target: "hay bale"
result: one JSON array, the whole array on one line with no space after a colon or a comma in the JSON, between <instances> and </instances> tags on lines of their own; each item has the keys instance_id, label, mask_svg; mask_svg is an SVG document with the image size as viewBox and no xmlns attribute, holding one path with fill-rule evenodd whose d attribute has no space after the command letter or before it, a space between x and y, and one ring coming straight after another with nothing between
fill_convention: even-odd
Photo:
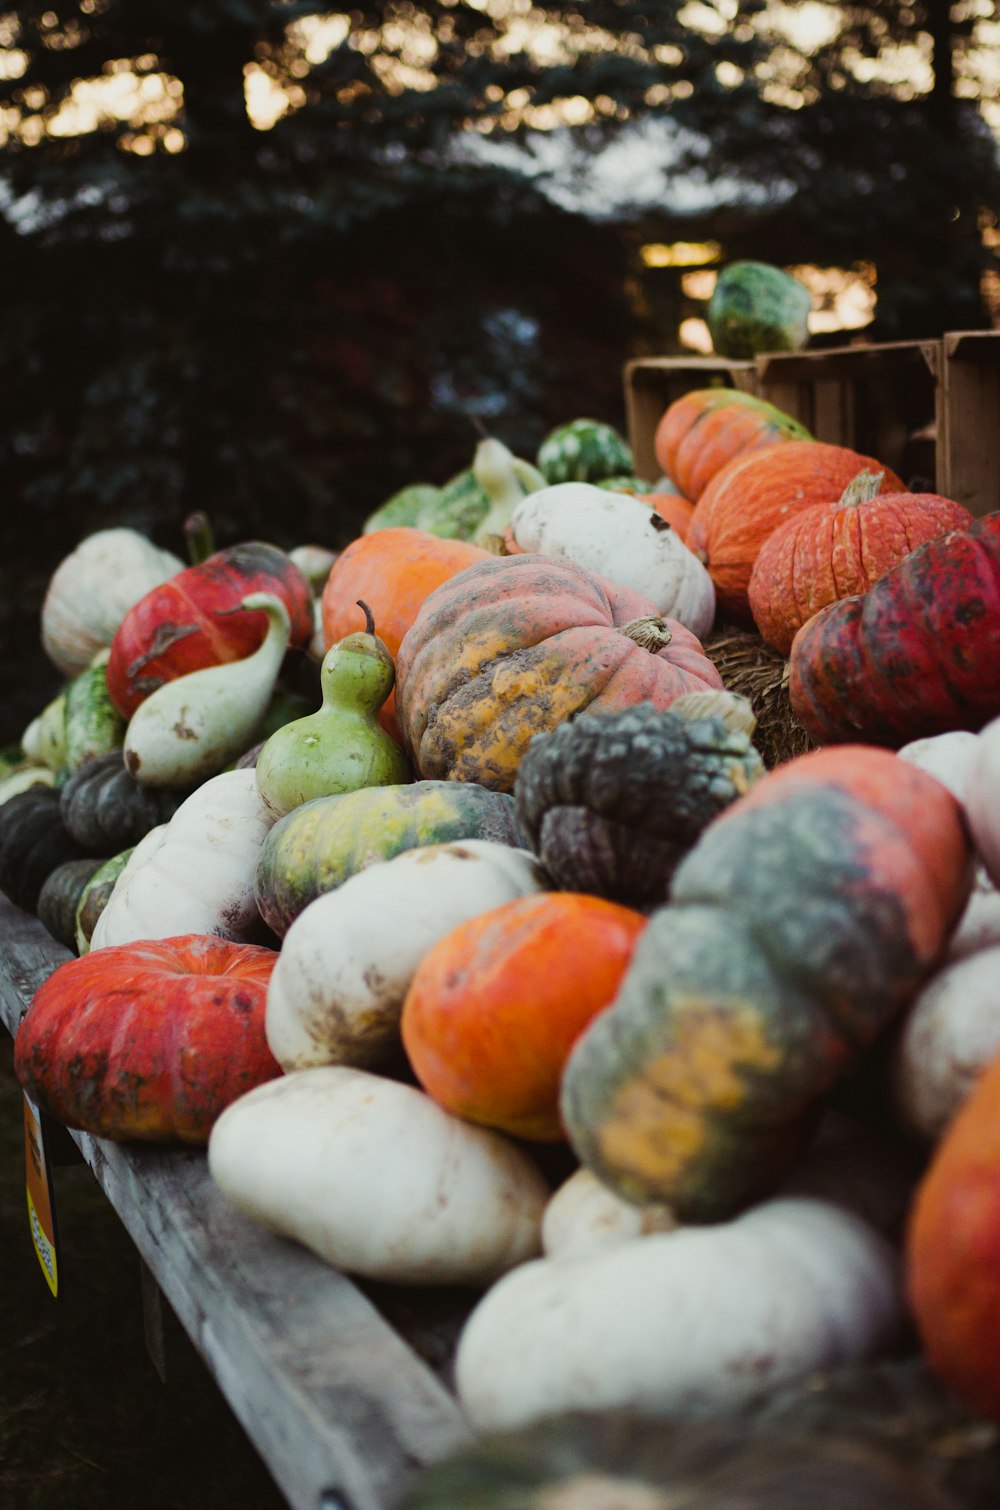
<instances>
[{"instance_id":1,"label":"hay bale","mask_svg":"<svg viewBox=\"0 0 1000 1510\"><path fill-rule=\"evenodd\" d=\"M766 644L756 630L729 623L719 623L703 642L705 652L715 665L726 688L747 698L757 719L753 740L766 766L770 769L814 748L814 743L792 711L788 691L788 663L783 655Z\"/></svg>"}]
</instances>

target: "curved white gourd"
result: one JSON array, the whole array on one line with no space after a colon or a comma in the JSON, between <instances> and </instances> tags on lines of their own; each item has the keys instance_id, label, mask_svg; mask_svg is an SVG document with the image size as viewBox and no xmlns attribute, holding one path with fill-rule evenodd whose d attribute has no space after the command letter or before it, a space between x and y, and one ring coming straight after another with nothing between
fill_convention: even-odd
<instances>
[{"instance_id":1,"label":"curved white gourd","mask_svg":"<svg viewBox=\"0 0 1000 1510\"><path fill-rule=\"evenodd\" d=\"M58 565L49 582L41 611L41 642L48 656L67 677L87 668L96 652L110 644L127 611L151 590L182 570L185 564L171 552L158 548L146 536L126 526L92 532Z\"/></svg>"},{"instance_id":2,"label":"curved white gourd","mask_svg":"<svg viewBox=\"0 0 1000 1510\"><path fill-rule=\"evenodd\" d=\"M767 1201L729 1222L649 1235L596 1250L524 1264L496 1283L474 1309L459 1340L454 1371L459 1398L474 1427L483 1430L518 1428L555 1412L631 1407L679 1422L747 1405L812 1370L856 1362L895 1342L906 1314L895 1247L859 1218L820 1199L786 1198Z\"/></svg>"},{"instance_id":3,"label":"curved white gourd","mask_svg":"<svg viewBox=\"0 0 1000 1510\"><path fill-rule=\"evenodd\" d=\"M565 558L590 571L639 592L653 602L660 613L679 622L701 639L711 630L715 615L715 591L709 572L666 521L638 499L582 482L558 483L530 494L515 508L510 524L516 544L523 551Z\"/></svg>"},{"instance_id":4,"label":"curved white gourd","mask_svg":"<svg viewBox=\"0 0 1000 1510\"><path fill-rule=\"evenodd\" d=\"M994 884L1000 887L1000 718L995 718L978 733L976 749L971 761L966 785L965 808L974 843Z\"/></svg>"},{"instance_id":5,"label":"curved white gourd","mask_svg":"<svg viewBox=\"0 0 1000 1510\"><path fill-rule=\"evenodd\" d=\"M671 1232L679 1224L669 1208L662 1205L643 1207L629 1203L605 1186L589 1168L581 1166L556 1189L546 1206L542 1221L542 1245L544 1253L548 1258L595 1251L656 1232Z\"/></svg>"},{"instance_id":6,"label":"curved white gourd","mask_svg":"<svg viewBox=\"0 0 1000 1510\"><path fill-rule=\"evenodd\" d=\"M514 899L546 889L550 885L533 853L495 842L470 840L416 848L358 872L336 889L312 900L288 928L268 989L265 1030L271 1051L285 1070L335 1063L372 1066L398 1045L400 1012L413 974L432 945L459 924Z\"/></svg>"},{"instance_id":7,"label":"curved white gourd","mask_svg":"<svg viewBox=\"0 0 1000 1510\"><path fill-rule=\"evenodd\" d=\"M290 636L290 618L285 603L270 593L253 593L242 600L242 609L264 611L269 619L266 635L256 650L248 657L195 671L166 682L143 701L131 717L124 736L123 753L127 771L141 784L160 787L182 787L194 785L219 771L253 745L272 696Z\"/></svg>"},{"instance_id":8,"label":"curved white gourd","mask_svg":"<svg viewBox=\"0 0 1000 1510\"><path fill-rule=\"evenodd\" d=\"M327 1066L295 1072L252 1090L231 1104L213 1126L208 1149L209 1173L230 1201L263 1225L304 1245L332 1266L372 1279L407 1284L484 1285L538 1253L540 1220L549 1189L532 1160L503 1135L458 1120L414 1087L347 1066Z\"/></svg>"},{"instance_id":9,"label":"curved white gourd","mask_svg":"<svg viewBox=\"0 0 1000 1510\"><path fill-rule=\"evenodd\" d=\"M255 874L263 842L274 820L258 796L253 768L222 772L202 784L178 808L169 821L148 832L133 850L94 928L89 949L141 939L164 938L187 933L213 934L227 939L252 942L260 938L262 926L254 895Z\"/></svg>"}]
</instances>

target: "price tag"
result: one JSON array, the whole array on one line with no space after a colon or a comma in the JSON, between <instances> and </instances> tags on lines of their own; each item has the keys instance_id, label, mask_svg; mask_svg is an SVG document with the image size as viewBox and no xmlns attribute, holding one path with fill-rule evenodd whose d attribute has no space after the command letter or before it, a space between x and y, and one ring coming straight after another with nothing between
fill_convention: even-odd
<instances>
[{"instance_id":1,"label":"price tag","mask_svg":"<svg viewBox=\"0 0 1000 1510\"><path fill-rule=\"evenodd\" d=\"M25 1092L24 1109L27 1204L32 1241L46 1281L53 1296L57 1298L59 1280L58 1245L53 1184L46 1151L42 1113Z\"/></svg>"}]
</instances>

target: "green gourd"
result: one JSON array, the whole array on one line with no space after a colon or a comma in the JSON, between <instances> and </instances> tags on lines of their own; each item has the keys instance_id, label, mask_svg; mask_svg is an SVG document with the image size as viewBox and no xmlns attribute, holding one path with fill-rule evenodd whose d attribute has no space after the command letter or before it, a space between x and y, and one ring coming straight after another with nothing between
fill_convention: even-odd
<instances>
[{"instance_id":1,"label":"green gourd","mask_svg":"<svg viewBox=\"0 0 1000 1510\"><path fill-rule=\"evenodd\" d=\"M322 706L315 712L285 724L266 740L256 762L257 789L266 807L278 819L312 798L341 794L366 787L404 784L412 778L409 763L401 746L380 726L377 715L394 687L395 671L392 655L376 633L371 609L359 600L366 617L366 630L348 635L329 648L321 666Z\"/></svg>"}]
</instances>

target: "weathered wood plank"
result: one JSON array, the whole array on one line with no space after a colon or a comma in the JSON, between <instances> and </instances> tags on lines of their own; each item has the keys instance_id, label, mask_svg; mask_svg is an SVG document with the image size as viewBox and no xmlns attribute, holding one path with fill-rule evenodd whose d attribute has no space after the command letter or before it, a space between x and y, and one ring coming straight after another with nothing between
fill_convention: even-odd
<instances>
[{"instance_id":1,"label":"weathered wood plank","mask_svg":"<svg viewBox=\"0 0 1000 1510\"><path fill-rule=\"evenodd\" d=\"M356 1510L390 1510L416 1471L467 1439L469 1430L451 1391L351 1280L297 1245L272 1234L238 1212L217 1189L209 1175L204 1151L115 1143L74 1132L73 1137L147 1265L293 1510L319 1510L324 1505ZM13 1034L36 986L69 954L37 923L0 898L0 1015ZM453 1327L475 1297L456 1301Z\"/></svg>"}]
</instances>

